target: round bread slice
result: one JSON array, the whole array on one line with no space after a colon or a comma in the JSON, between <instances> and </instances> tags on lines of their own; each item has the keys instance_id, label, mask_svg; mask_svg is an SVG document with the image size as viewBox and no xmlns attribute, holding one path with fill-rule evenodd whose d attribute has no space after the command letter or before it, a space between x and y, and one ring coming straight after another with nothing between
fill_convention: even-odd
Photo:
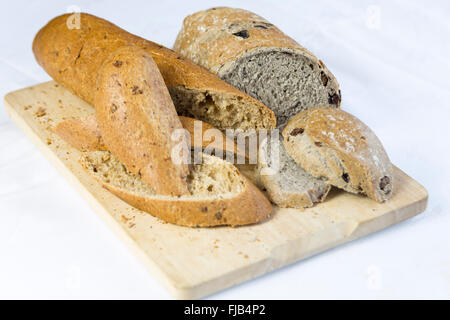
<instances>
[{"instance_id":1,"label":"round bread slice","mask_svg":"<svg viewBox=\"0 0 450 320\"><path fill-rule=\"evenodd\" d=\"M272 206L265 196L243 176L239 172L233 165L219 158L202 154L203 164L194 164L187 180L189 194L176 197L159 195L138 177L129 171L117 158L107 151L84 152L80 159L81 165L101 183L105 188L124 201L133 206L167 222L188 227L209 227L223 225L237 226L256 223L264 220L269 217L272 212Z\"/></svg>"},{"instance_id":2,"label":"round bread slice","mask_svg":"<svg viewBox=\"0 0 450 320\"><path fill-rule=\"evenodd\" d=\"M216 74L222 79L268 106L276 114L278 126L283 126L291 116L303 110L316 105L339 107L341 103L341 95L338 83L333 75L322 62L310 52L265 19L251 12L241 9L222 7L217 7L195 13L186 17L174 45L174 50Z\"/></svg>"},{"instance_id":3,"label":"round bread slice","mask_svg":"<svg viewBox=\"0 0 450 320\"><path fill-rule=\"evenodd\" d=\"M308 110L300 112L290 120L283 131L285 148L290 156L308 172L316 177L326 178L329 183L352 193L362 193L379 202L383 202L392 196L394 187L393 167L383 146L378 138L369 127L352 115L342 110L330 108L315 107Z\"/></svg>"},{"instance_id":4,"label":"round bread slice","mask_svg":"<svg viewBox=\"0 0 450 320\"><path fill-rule=\"evenodd\" d=\"M292 208L304 208L313 206L314 203L321 202L325 199L331 187L327 182L322 179L314 177L308 173L288 155L284 147L283 142L279 137L269 137L264 140L260 146L258 157L258 168L261 180L271 198L272 202L281 207Z\"/></svg>"}]
</instances>

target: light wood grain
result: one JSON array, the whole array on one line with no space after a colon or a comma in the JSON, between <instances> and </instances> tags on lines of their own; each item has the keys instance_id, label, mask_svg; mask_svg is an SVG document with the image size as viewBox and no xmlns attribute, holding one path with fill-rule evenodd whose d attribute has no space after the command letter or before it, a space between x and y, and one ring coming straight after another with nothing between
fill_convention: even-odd
<instances>
[{"instance_id":1,"label":"light wood grain","mask_svg":"<svg viewBox=\"0 0 450 320\"><path fill-rule=\"evenodd\" d=\"M165 223L128 205L105 190L78 165L79 152L68 145L51 132L50 128L62 120L92 114L93 108L52 81L10 93L5 98L5 107L10 116L48 158L74 186L95 210L128 245L175 298L197 298L205 296L344 243L384 228L419 214L425 210L428 196L425 189L399 169L395 171L397 185L393 198L388 202L380 204L364 197L333 190L325 202L305 211L275 208L274 218L260 224L236 228L227 227L196 229L177 226Z\"/></svg>"}]
</instances>

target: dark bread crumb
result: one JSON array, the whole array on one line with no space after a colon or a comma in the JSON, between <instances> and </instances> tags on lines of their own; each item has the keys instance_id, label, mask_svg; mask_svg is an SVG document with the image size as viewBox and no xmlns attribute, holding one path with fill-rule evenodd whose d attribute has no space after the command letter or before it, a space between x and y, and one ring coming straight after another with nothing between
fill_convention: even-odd
<instances>
[{"instance_id":1,"label":"dark bread crumb","mask_svg":"<svg viewBox=\"0 0 450 320\"><path fill-rule=\"evenodd\" d=\"M347 183L350 181L348 173L345 173L345 171L342 175L342 179Z\"/></svg>"},{"instance_id":2,"label":"dark bread crumb","mask_svg":"<svg viewBox=\"0 0 450 320\"><path fill-rule=\"evenodd\" d=\"M329 95L329 99L328 100L330 104L338 104L342 101L341 100L340 94L336 93L335 93L331 95Z\"/></svg>"},{"instance_id":3,"label":"dark bread crumb","mask_svg":"<svg viewBox=\"0 0 450 320\"><path fill-rule=\"evenodd\" d=\"M292 136L297 136L299 134L303 134L304 130L303 128L296 128L292 130L290 134Z\"/></svg>"},{"instance_id":4,"label":"dark bread crumb","mask_svg":"<svg viewBox=\"0 0 450 320\"><path fill-rule=\"evenodd\" d=\"M383 176L385 177L381 178L379 186L381 190L386 192L387 193L391 192L389 191L391 190L387 190L385 191L386 186L390 184L390 178L387 176Z\"/></svg>"},{"instance_id":5,"label":"dark bread crumb","mask_svg":"<svg viewBox=\"0 0 450 320\"><path fill-rule=\"evenodd\" d=\"M138 86L133 86L132 90L132 94L134 95L139 94L143 94L143 90L141 88L140 90Z\"/></svg>"},{"instance_id":6,"label":"dark bread crumb","mask_svg":"<svg viewBox=\"0 0 450 320\"><path fill-rule=\"evenodd\" d=\"M238 37L240 37L244 39L248 38L249 36L248 30L242 30L240 31L232 34Z\"/></svg>"},{"instance_id":7,"label":"dark bread crumb","mask_svg":"<svg viewBox=\"0 0 450 320\"><path fill-rule=\"evenodd\" d=\"M36 117L41 117L46 115L46 109L41 107L39 107L35 114Z\"/></svg>"}]
</instances>

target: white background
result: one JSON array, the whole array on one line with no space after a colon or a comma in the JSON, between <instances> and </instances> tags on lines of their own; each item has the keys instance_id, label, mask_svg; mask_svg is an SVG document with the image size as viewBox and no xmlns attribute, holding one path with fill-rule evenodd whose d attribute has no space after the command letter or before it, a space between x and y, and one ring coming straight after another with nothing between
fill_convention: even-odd
<instances>
[{"instance_id":1,"label":"white background","mask_svg":"<svg viewBox=\"0 0 450 320\"><path fill-rule=\"evenodd\" d=\"M53 17L65 12L70 5L76 5L84 11L103 17L136 34L171 47L184 17L193 12L221 4L248 9L262 15L323 60L341 84L344 109L353 113L373 128L383 142L393 162L426 187L430 195L426 213L403 223L211 296L210 298L288 299L341 298L388 298L450 298L450 219L449 215L450 99L450 6L448 1L226 1L75 1L15 1L3 5L0 11L0 95L50 79L35 61L31 49L32 40L37 30ZM167 292L144 268L6 115L3 106L0 111L0 298L170 298Z\"/></svg>"}]
</instances>

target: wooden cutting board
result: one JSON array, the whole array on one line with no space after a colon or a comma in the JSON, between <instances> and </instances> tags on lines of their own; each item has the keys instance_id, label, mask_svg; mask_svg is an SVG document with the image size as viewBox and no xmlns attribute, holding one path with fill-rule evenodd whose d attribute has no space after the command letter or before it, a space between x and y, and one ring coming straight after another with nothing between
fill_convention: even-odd
<instances>
[{"instance_id":1,"label":"wooden cutting board","mask_svg":"<svg viewBox=\"0 0 450 320\"><path fill-rule=\"evenodd\" d=\"M392 199L384 204L379 204L365 197L354 195L334 189L325 202L309 209L303 210L274 208L274 215L270 220L256 225L236 228L223 227L215 228L187 228L166 223L128 205L101 187L77 162L80 152L69 146L49 130L61 120L88 115L94 112L92 107L52 81L9 93L5 98L5 107L12 120L16 123L83 196L93 208L129 246L149 269L175 298L200 298L336 246L361 237L417 215L425 210L428 196L426 190L418 183L397 168L395 172L397 186Z\"/></svg>"}]
</instances>

